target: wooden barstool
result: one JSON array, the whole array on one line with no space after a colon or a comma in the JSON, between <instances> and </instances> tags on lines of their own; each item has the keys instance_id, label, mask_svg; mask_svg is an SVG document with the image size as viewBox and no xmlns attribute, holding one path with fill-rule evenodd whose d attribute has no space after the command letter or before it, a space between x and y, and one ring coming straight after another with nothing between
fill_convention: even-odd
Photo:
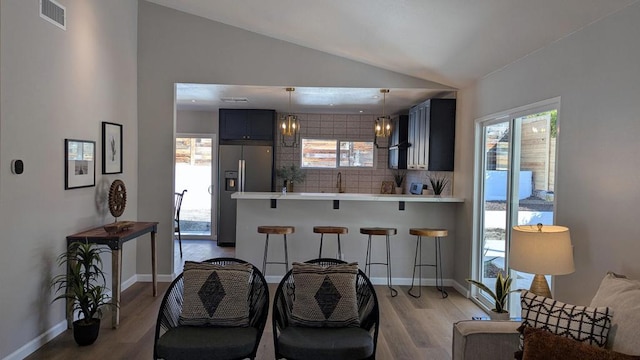
<instances>
[{"instance_id":1,"label":"wooden barstool","mask_svg":"<svg viewBox=\"0 0 640 360\"><path fill-rule=\"evenodd\" d=\"M390 235L397 235L397 228L366 227L360 228L360 233L363 234L368 235L367 251L365 265L365 272L370 278L370 269L371 265L386 265L387 269L387 283L392 297L397 296L397 291L392 287L391 278L391 268L390 245ZM386 237L386 253L387 259L386 263L378 262L371 262L371 241L372 237L377 235Z\"/></svg>"},{"instance_id":2,"label":"wooden barstool","mask_svg":"<svg viewBox=\"0 0 640 360\"><path fill-rule=\"evenodd\" d=\"M289 271L288 263L287 238L287 234L291 234L295 232L295 227L291 226L258 226L257 231L262 234L266 234L266 238L265 245L263 262L262 273L266 275L266 264L284 264L286 269L285 273ZM284 254L285 262L269 262L267 261L269 241L269 234L276 235L283 235L284 241Z\"/></svg>"},{"instance_id":3,"label":"wooden barstool","mask_svg":"<svg viewBox=\"0 0 640 360\"><path fill-rule=\"evenodd\" d=\"M421 297L421 287L422 283L421 268L424 266L430 266L435 267L436 279L436 288L441 292L442 298L446 298L449 294L444 290L442 272L441 247L440 241L442 237L448 236L448 230L444 229L426 228L411 228L409 232L412 235L417 235L416 246L416 251L414 261L414 266L412 280L412 284L408 292L408 294L416 298ZM435 241L435 264L422 264L422 236L429 237L433 237ZM417 266L419 269L419 285L418 287L419 291L417 296L411 292L414 286L415 272Z\"/></svg>"},{"instance_id":4,"label":"wooden barstool","mask_svg":"<svg viewBox=\"0 0 640 360\"><path fill-rule=\"evenodd\" d=\"M328 226L313 226L313 233L321 233L319 252L318 258L322 258L323 238L324 234L337 234L337 243L338 249L337 258L341 260L343 259L343 255L341 250L341 246L340 235L348 233L348 227Z\"/></svg>"}]
</instances>

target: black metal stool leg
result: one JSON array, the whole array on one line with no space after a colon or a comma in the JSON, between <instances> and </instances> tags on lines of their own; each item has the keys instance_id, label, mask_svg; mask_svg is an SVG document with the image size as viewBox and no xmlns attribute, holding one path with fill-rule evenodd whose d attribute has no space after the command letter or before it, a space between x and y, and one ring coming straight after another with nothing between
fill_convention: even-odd
<instances>
[{"instance_id":1,"label":"black metal stool leg","mask_svg":"<svg viewBox=\"0 0 640 360\"><path fill-rule=\"evenodd\" d=\"M386 235L386 240L387 262L386 264L387 268L387 279L389 290L390 288L391 296L393 297L397 296L397 290L392 287L392 283L391 279L392 277L391 266L390 245L390 240L389 235Z\"/></svg>"},{"instance_id":2,"label":"black metal stool leg","mask_svg":"<svg viewBox=\"0 0 640 360\"><path fill-rule=\"evenodd\" d=\"M180 256L182 259L183 255L181 240L181 234L180 223L178 220L177 230L178 228L178 238L179 240Z\"/></svg>"},{"instance_id":3,"label":"black metal stool leg","mask_svg":"<svg viewBox=\"0 0 640 360\"><path fill-rule=\"evenodd\" d=\"M268 250L269 234L266 234L265 248L264 253L263 262L262 273L265 274L266 274L266 270L267 258Z\"/></svg>"},{"instance_id":4,"label":"black metal stool leg","mask_svg":"<svg viewBox=\"0 0 640 360\"><path fill-rule=\"evenodd\" d=\"M370 234L368 237L367 251L365 261L365 273L366 273L369 278L370 276L371 254L371 241L372 237Z\"/></svg>"},{"instance_id":5,"label":"black metal stool leg","mask_svg":"<svg viewBox=\"0 0 640 360\"><path fill-rule=\"evenodd\" d=\"M442 272L442 268L441 251L440 237L436 237L435 239L436 243L436 288L440 291L443 298L444 298L448 297L448 293L444 289ZM439 281L440 283L438 287L438 276L439 277Z\"/></svg>"},{"instance_id":6,"label":"black metal stool leg","mask_svg":"<svg viewBox=\"0 0 640 360\"><path fill-rule=\"evenodd\" d=\"M323 240L324 233L321 234L320 245L318 258L322 258L322 254Z\"/></svg>"},{"instance_id":7,"label":"black metal stool leg","mask_svg":"<svg viewBox=\"0 0 640 360\"><path fill-rule=\"evenodd\" d=\"M421 297L421 278L422 280L421 273L422 263L421 256L422 252L421 247L421 236L417 236L416 241L416 251L414 259L414 265L412 279L412 283L410 288L407 293L412 297L417 298ZM420 268L419 269L419 278L418 291L418 295L413 294L412 291L414 287L414 282L416 267ZM418 254L420 254L419 257L419 263L418 260Z\"/></svg>"},{"instance_id":8,"label":"black metal stool leg","mask_svg":"<svg viewBox=\"0 0 640 360\"><path fill-rule=\"evenodd\" d=\"M289 271L289 270L288 263L289 265L288 258L287 242L287 238L285 233L284 235L284 249L285 263L285 267L286 271L285 273Z\"/></svg>"},{"instance_id":9,"label":"black metal stool leg","mask_svg":"<svg viewBox=\"0 0 640 360\"><path fill-rule=\"evenodd\" d=\"M340 234L337 234L338 250L338 254L337 258L341 260L344 260L344 257L341 248Z\"/></svg>"}]
</instances>

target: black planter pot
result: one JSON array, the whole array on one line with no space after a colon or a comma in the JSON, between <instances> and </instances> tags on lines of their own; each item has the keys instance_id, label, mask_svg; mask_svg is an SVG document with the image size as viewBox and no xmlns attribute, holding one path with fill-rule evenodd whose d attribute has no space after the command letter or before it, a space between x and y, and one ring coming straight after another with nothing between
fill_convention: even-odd
<instances>
[{"instance_id":1,"label":"black planter pot","mask_svg":"<svg viewBox=\"0 0 640 360\"><path fill-rule=\"evenodd\" d=\"M93 344L96 340L98 336L100 327L100 319L93 319L87 324L80 321L84 320L77 320L73 322L73 332L74 338L77 344L81 346L85 346Z\"/></svg>"}]
</instances>

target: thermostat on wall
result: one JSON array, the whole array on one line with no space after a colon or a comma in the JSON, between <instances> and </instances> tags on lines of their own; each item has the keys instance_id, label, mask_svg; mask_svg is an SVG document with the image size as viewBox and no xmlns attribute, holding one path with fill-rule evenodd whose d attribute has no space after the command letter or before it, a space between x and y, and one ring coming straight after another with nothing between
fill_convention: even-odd
<instances>
[{"instance_id":1,"label":"thermostat on wall","mask_svg":"<svg viewBox=\"0 0 640 360\"><path fill-rule=\"evenodd\" d=\"M24 165L22 160L16 159L18 160L12 160L11 163L11 170L13 174L22 174L24 170Z\"/></svg>"}]
</instances>

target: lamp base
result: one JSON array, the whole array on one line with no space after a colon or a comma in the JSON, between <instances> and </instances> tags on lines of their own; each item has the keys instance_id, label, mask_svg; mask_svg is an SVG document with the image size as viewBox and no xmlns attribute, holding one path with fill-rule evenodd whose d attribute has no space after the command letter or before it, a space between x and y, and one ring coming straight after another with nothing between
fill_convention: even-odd
<instances>
[{"instance_id":1,"label":"lamp base","mask_svg":"<svg viewBox=\"0 0 640 360\"><path fill-rule=\"evenodd\" d=\"M552 298L551 292L546 279L544 275L536 274L533 279L531 284L530 291L536 295L543 296L548 298Z\"/></svg>"}]
</instances>

